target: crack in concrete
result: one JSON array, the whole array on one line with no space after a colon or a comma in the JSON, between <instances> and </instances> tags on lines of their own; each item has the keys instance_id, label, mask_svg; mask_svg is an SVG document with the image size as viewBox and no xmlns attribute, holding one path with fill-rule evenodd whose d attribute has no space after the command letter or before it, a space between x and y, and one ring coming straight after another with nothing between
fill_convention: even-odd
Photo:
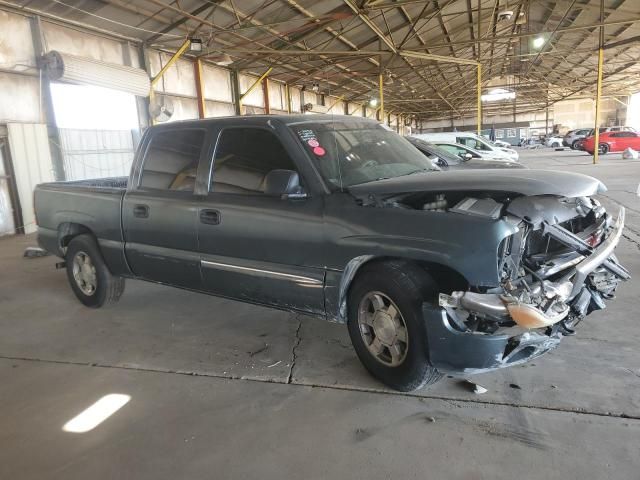
<instances>
[{"instance_id":1,"label":"crack in concrete","mask_svg":"<svg viewBox=\"0 0 640 480\"><path fill-rule=\"evenodd\" d=\"M633 207L631 207L625 203L622 202L614 198L609 195L602 193L598 194L608 199L612 202L620 206L626 207L624 208L633 212L640 214L640 210L638 210Z\"/></svg>"},{"instance_id":2,"label":"crack in concrete","mask_svg":"<svg viewBox=\"0 0 640 480\"><path fill-rule=\"evenodd\" d=\"M253 378L242 376L204 372L177 370L136 366L103 364L92 362L82 362L6 356L0 355L0 359L29 362L112 369L161 374L172 374L188 376L213 378L229 380L240 380L259 383L288 384L295 386L308 387L351 392L357 392L391 396L413 398L423 402L427 400L437 400L452 404L454 402L492 406L498 406L574 414L633 420L640 420L640 415L631 415L623 413L591 411L583 408L571 408L546 406L527 404L456 397L449 397L441 395L420 395L409 392L398 392L365 387L322 384L307 382L294 382L292 378L293 365L286 380ZM292 351L299 345L301 339L298 334L301 326L301 322L298 317L299 324L296 333L297 342Z\"/></svg>"},{"instance_id":3,"label":"crack in concrete","mask_svg":"<svg viewBox=\"0 0 640 480\"><path fill-rule=\"evenodd\" d=\"M623 238L624 238L635 245L636 245L637 248L640 249L640 241L636 240L630 236L624 233L622 234Z\"/></svg>"},{"instance_id":4,"label":"crack in concrete","mask_svg":"<svg viewBox=\"0 0 640 480\"><path fill-rule=\"evenodd\" d=\"M299 316L300 315L296 315L295 319L299 322L295 332L295 341L292 347L291 355L292 355L289 372L288 374L286 383L291 384L293 380L293 372L297 358L297 349L300 344L301 340L300 333L302 322Z\"/></svg>"}]
</instances>

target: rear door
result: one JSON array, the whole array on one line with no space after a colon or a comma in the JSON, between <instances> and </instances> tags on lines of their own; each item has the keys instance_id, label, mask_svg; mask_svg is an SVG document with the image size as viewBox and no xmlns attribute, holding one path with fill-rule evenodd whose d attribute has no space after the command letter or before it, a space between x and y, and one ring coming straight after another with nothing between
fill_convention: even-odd
<instances>
[{"instance_id":1,"label":"rear door","mask_svg":"<svg viewBox=\"0 0 640 480\"><path fill-rule=\"evenodd\" d=\"M295 170L302 173L273 129L248 125L244 122L237 125L229 124L219 133L210 176L209 191L200 207L198 224L204 288L213 293L252 302L315 313L324 313L323 220L323 196L311 195L306 198L288 199L264 195L264 180L269 171L277 169ZM308 187L302 177L303 187Z\"/></svg>"},{"instance_id":2,"label":"rear door","mask_svg":"<svg viewBox=\"0 0 640 480\"><path fill-rule=\"evenodd\" d=\"M637 133L628 131L624 131L616 134L619 138L617 140L618 143L616 151L622 151L627 148L631 148L635 150L640 150L640 137Z\"/></svg>"},{"instance_id":3,"label":"rear door","mask_svg":"<svg viewBox=\"0 0 640 480\"><path fill-rule=\"evenodd\" d=\"M127 259L133 272L137 275L149 280L189 288L197 289L201 287L200 267L197 238L198 200L194 193L198 169L210 151L208 131L203 128L166 126L153 131L142 146L143 160L130 179L131 187L123 199L122 218L126 243L125 250Z\"/></svg>"}]
</instances>

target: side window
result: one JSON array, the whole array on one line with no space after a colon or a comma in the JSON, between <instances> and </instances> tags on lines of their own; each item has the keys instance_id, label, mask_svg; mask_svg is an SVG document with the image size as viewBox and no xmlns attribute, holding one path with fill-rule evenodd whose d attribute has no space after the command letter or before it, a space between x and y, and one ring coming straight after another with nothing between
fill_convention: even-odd
<instances>
[{"instance_id":1,"label":"side window","mask_svg":"<svg viewBox=\"0 0 640 480\"><path fill-rule=\"evenodd\" d=\"M264 193L264 186L266 175L272 170L279 169L296 170L295 166L278 138L270 131L258 128L229 128L223 130L217 144L211 176L209 191L252 195Z\"/></svg>"},{"instance_id":2,"label":"side window","mask_svg":"<svg viewBox=\"0 0 640 480\"><path fill-rule=\"evenodd\" d=\"M164 131L154 135L148 148L144 162L140 187L166 190L189 191L194 191L196 173L199 159L204 145L205 131L198 129L179 129L170 131Z\"/></svg>"},{"instance_id":3,"label":"side window","mask_svg":"<svg viewBox=\"0 0 640 480\"><path fill-rule=\"evenodd\" d=\"M453 145L445 144L441 144L443 145L438 145L438 146L451 153L455 155L460 155L465 153L466 152L464 149L457 147Z\"/></svg>"}]
</instances>

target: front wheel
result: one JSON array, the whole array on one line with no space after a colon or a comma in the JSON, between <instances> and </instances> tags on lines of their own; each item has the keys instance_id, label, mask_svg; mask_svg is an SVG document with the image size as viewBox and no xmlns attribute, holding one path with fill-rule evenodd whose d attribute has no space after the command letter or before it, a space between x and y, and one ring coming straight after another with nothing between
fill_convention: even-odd
<instances>
[{"instance_id":1,"label":"front wheel","mask_svg":"<svg viewBox=\"0 0 640 480\"><path fill-rule=\"evenodd\" d=\"M422 303L435 295L435 285L425 272L414 266L405 262L385 262L363 267L350 290L348 298L348 330L356 353L367 370L375 377L391 388L401 391L412 391L439 380L443 376L429 363L426 325L422 315Z\"/></svg>"},{"instance_id":2,"label":"front wheel","mask_svg":"<svg viewBox=\"0 0 640 480\"><path fill-rule=\"evenodd\" d=\"M579 140L575 140L571 145L571 149L575 150L579 150Z\"/></svg>"},{"instance_id":3,"label":"front wheel","mask_svg":"<svg viewBox=\"0 0 640 480\"><path fill-rule=\"evenodd\" d=\"M606 144L601 144L599 147L599 153L602 154L607 154L609 151L609 146Z\"/></svg>"},{"instance_id":4,"label":"front wheel","mask_svg":"<svg viewBox=\"0 0 640 480\"><path fill-rule=\"evenodd\" d=\"M95 238L88 234L83 234L72 239L68 246L65 258L68 280L77 298L85 305L92 308L98 308L108 304L117 302L124 291L125 282L124 278L112 275L105 263Z\"/></svg>"}]
</instances>

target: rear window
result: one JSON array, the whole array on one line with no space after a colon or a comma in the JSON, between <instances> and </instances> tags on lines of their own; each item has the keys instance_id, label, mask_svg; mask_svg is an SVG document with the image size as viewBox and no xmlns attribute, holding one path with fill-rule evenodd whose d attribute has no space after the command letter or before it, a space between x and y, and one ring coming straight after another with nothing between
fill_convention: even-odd
<instances>
[{"instance_id":1,"label":"rear window","mask_svg":"<svg viewBox=\"0 0 640 480\"><path fill-rule=\"evenodd\" d=\"M205 137L205 131L200 129L180 129L178 130L157 132L153 137L149 145L143 165L143 169L140 187L164 190L194 191L197 167L203 149Z\"/></svg>"}]
</instances>

